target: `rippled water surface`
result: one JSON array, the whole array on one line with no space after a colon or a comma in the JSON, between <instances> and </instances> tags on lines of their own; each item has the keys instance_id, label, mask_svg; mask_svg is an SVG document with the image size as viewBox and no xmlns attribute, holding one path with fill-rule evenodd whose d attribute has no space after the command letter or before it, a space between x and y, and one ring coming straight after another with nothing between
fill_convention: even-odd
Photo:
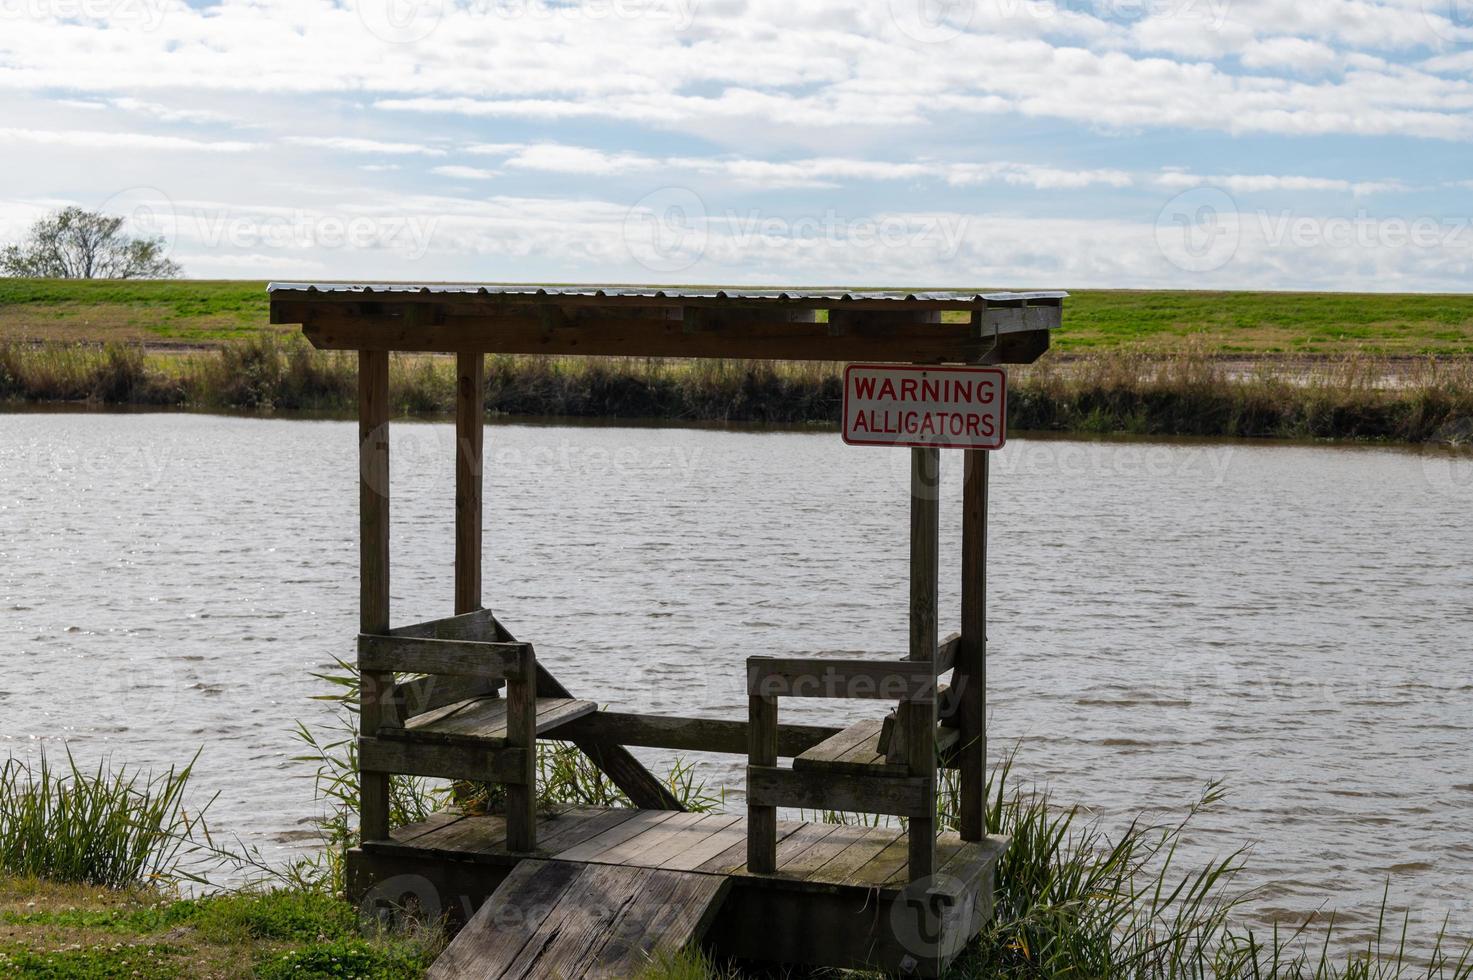
<instances>
[{"instance_id":1,"label":"rippled water surface","mask_svg":"<svg viewBox=\"0 0 1473 980\"><path fill-rule=\"evenodd\" d=\"M1473 563L1469 563L1473 465L1467 457L1390 449L1015 439L994 461L991 557L991 730L995 755L1017 745L1016 774L1087 806L1117 829L1143 809L1182 811L1210 778L1226 780L1227 800L1203 815L1191 835L1193 860L1253 842L1254 917L1338 907L1364 922L1389 879L1394 902L1473 934ZM294 761L293 722L327 723L312 674L351 654L357 620L355 425L176 415L6 415L0 421L0 591L6 672L0 683L0 738L17 755L70 745L79 756L164 766L200 750L198 789L219 795L213 822L280 858L302 843L316 809L308 767ZM753 653L904 652L906 632L906 453L843 447L835 435L676 429L495 425L488 430L487 602L578 695L633 709L744 718L743 659ZM450 426L407 422L393 428L394 620L400 624L450 614L454 441ZM954 628L958 598L959 512L943 509L943 628ZM864 702L796 702L786 718L841 721L876 710ZM708 781L741 786L736 758L703 759ZM945 499L959 499L959 459L950 458Z\"/></svg>"}]
</instances>

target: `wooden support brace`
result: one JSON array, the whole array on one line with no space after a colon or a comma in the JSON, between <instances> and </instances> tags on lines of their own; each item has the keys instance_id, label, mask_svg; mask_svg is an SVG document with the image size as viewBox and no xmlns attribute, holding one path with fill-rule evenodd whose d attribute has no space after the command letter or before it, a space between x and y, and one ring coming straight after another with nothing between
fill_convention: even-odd
<instances>
[{"instance_id":1,"label":"wooden support brace","mask_svg":"<svg viewBox=\"0 0 1473 980\"><path fill-rule=\"evenodd\" d=\"M359 669L371 671L415 673L478 677L494 679L513 677L527 665L524 659L526 644L515 643L428 639L362 634L358 640Z\"/></svg>"},{"instance_id":2,"label":"wooden support brace","mask_svg":"<svg viewBox=\"0 0 1473 980\"><path fill-rule=\"evenodd\" d=\"M777 820L774 800L761 801L753 789L750 773L767 771L777 763L778 700L773 696L751 695L749 699L748 738L749 742L748 815L748 869L757 873L770 873L776 870Z\"/></svg>"},{"instance_id":3,"label":"wooden support brace","mask_svg":"<svg viewBox=\"0 0 1473 980\"><path fill-rule=\"evenodd\" d=\"M523 750L522 770L517 779L507 781L507 847L514 852L530 852L535 850L537 837L536 790L536 666L535 655L530 645L522 645L523 649L517 677L509 680L506 692L507 722L506 747Z\"/></svg>"},{"instance_id":4,"label":"wooden support brace","mask_svg":"<svg viewBox=\"0 0 1473 980\"><path fill-rule=\"evenodd\" d=\"M962 533L961 643L952 687L957 691L958 717L962 737L958 752L960 773L960 836L967 841L981 841L985 836L986 703L987 672L986 668L987 514L990 455L987 451L968 451L965 456Z\"/></svg>"},{"instance_id":5,"label":"wooden support brace","mask_svg":"<svg viewBox=\"0 0 1473 980\"><path fill-rule=\"evenodd\" d=\"M390 628L389 499L389 354L385 351L362 351L359 355L360 584L360 632L367 634L386 634ZM388 773L360 766L360 832L363 840L381 840L389 838L390 778ZM387 721L398 721L389 699L394 680L392 673L360 670L360 723L362 732L376 732Z\"/></svg>"},{"instance_id":6,"label":"wooden support brace","mask_svg":"<svg viewBox=\"0 0 1473 980\"><path fill-rule=\"evenodd\" d=\"M756 825L751 823L753 811L775 811L776 806L793 806L813 809L882 814L906 817L915 820L933 816L934 794L924 777L871 776L837 772L823 772L810 769L797 770L752 762L747 771L747 789L751 840L758 838ZM757 870L749 855L749 869Z\"/></svg>"},{"instance_id":7,"label":"wooden support brace","mask_svg":"<svg viewBox=\"0 0 1473 980\"><path fill-rule=\"evenodd\" d=\"M436 744L393 738L364 737L359 740L359 761L362 769L437 778L526 785L528 758L535 759L527 749L518 747L497 748L473 744Z\"/></svg>"},{"instance_id":8,"label":"wooden support brace","mask_svg":"<svg viewBox=\"0 0 1473 980\"><path fill-rule=\"evenodd\" d=\"M911 487L910 626L910 660L928 662L934 671L938 641L938 584L940 457L937 449L912 449ZM935 799L937 774L934 739L938 719L933 675L933 697L928 701L914 701L899 706L898 725L904 734L908 771L921 785L925 803L910 816L908 827L910 881L915 882L934 874L935 852Z\"/></svg>"},{"instance_id":9,"label":"wooden support brace","mask_svg":"<svg viewBox=\"0 0 1473 980\"><path fill-rule=\"evenodd\" d=\"M748 694L776 697L797 697L915 701L934 701L936 696L936 672L931 662L865 660L861 659L805 659L754 657L748 659Z\"/></svg>"},{"instance_id":10,"label":"wooden support brace","mask_svg":"<svg viewBox=\"0 0 1473 980\"><path fill-rule=\"evenodd\" d=\"M747 755L749 750L748 737L749 723L745 721L645 714L625 712L599 711L572 721L558 730L557 737L595 737L626 746L638 746L683 751ZM842 731L839 727L792 724L780 724L777 728L777 750L779 756L792 758Z\"/></svg>"},{"instance_id":11,"label":"wooden support brace","mask_svg":"<svg viewBox=\"0 0 1473 980\"><path fill-rule=\"evenodd\" d=\"M457 356L456 451L455 613L461 614L474 612L482 607L483 481L484 388L484 356L479 353L462 353Z\"/></svg>"},{"instance_id":12,"label":"wooden support brace","mask_svg":"<svg viewBox=\"0 0 1473 980\"><path fill-rule=\"evenodd\" d=\"M681 810L686 809L667 787L651 773L623 746L598 736L574 736L569 739L628 797L634 806L642 809ZM539 662L536 667L537 680L535 694L539 697L572 698L572 694ZM515 638L500 622L496 621L497 639L506 642L517 642Z\"/></svg>"}]
</instances>

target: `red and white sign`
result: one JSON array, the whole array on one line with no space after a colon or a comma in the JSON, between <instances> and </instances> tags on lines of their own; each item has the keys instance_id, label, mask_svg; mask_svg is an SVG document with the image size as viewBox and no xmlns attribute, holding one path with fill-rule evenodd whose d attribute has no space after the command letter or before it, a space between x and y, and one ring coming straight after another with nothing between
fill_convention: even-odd
<instances>
[{"instance_id":1,"label":"red and white sign","mask_svg":"<svg viewBox=\"0 0 1473 980\"><path fill-rule=\"evenodd\" d=\"M845 370L843 410L843 440L851 445L992 450L1000 449L1005 441L1006 374L997 368L854 364Z\"/></svg>"}]
</instances>

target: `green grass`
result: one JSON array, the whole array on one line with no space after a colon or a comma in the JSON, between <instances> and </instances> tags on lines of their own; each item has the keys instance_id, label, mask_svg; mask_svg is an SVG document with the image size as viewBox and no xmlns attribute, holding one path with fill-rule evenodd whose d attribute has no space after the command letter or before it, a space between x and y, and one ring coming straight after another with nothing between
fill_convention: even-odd
<instances>
[{"instance_id":1,"label":"green grass","mask_svg":"<svg viewBox=\"0 0 1473 980\"><path fill-rule=\"evenodd\" d=\"M265 282L180 280L97 280L87 281L0 279L0 338L29 340L171 342L208 346L265 332L281 332L270 326Z\"/></svg>"},{"instance_id":2,"label":"green grass","mask_svg":"<svg viewBox=\"0 0 1473 980\"><path fill-rule=\"evenodd\" d=\"M1212 353L1329 355L1353 352L1402 355L1463 355L1473 353L1473 295L1076 290L1066 304L1064 326L1055 336L1055 348L1066 353L1128 349L1174 352L1189 346ZM66 281L0 279L0 340L173 343L208 347L261 334L295 332L297 328L270 326L265 281Z\"/></svg>"},{"instance_id":3,"label":"green grass","mask_svg":"<svg viewBox=\"0 0 1473 980\"><path fill-rule=\"evenodd\" d=\"M60 885L32 878L0 878L0 975L37 978L190 977L324 978L329 977L420 978L444 944L439 928L418 928L386 933L361 922L353 906L326 893L296 890L259 890L181 899L147 888L108 890Z\"/></svg>"},{"instance_id":4,"label":"green grass","mask_svg":"<svg viewBox=\"0 0 1473 980\"><path fill-rule=\"evenodd\" d=\"M54 881L124 887L147 881L161 881L177 873L186 855L196 849L196 833L202 832L201 813L190 814L185 796L193 764L154 775L120 768L115 771L102 761L94 771L81 769L68 751L66 768L58 769L43 753L34 764L12 757L0 765L0 872L13 875L43 877Z\"/></svg>"},{"instance_id":5,"label":"green grass","mask_svg":"<svg viewBox=\"0 0 1473 980\"><path fill-rule=\"evenodd\" d=\"M1064 327L1056 333L1056 348L1070 352L1095 352L1125 349L1171 352L1188 348L1220 354L1274 354L1329 355L1353 352L1401 355L1465 355L1473 352L1473 295L1134 291L1079 291L1065 305Z\"/></svg>"}]
</instances>

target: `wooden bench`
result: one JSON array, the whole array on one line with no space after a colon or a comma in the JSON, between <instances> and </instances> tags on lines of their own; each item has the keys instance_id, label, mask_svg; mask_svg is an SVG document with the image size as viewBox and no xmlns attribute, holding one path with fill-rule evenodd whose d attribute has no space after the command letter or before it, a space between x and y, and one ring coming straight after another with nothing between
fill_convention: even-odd
<instances>
[{"instance_id":1,"label":"wooden bench","mask_svg":"<svg viewBox=\"0 0 1473 980\"><path fill-rule=\"evenodd\" d=\"M954 747L960 736L955 729L935 725L940 675L953 669L959 642L954 636L940 645L930 659L892 660L751 657L747 662L749 705L748 832L748 867L752 872L769 873L777 870L777 807L783 806L907 817L929 835L936 809L935 762L937 749ZM929 723L920 736L933 732L936 745L918 746L914 752L903 744L901 725L887 726L887 718L856 722L795 755L791 769L777 766L778 700L782 697L877 699L899 701L902 713L908 706L924 706ZM931 868L912 867L912 874L929 875Z\"/></svg>"},{"instance_id":2,"label":"wooden bench","mask_svg":"<svg viewBox=\"0 0 1473 980\"><path fill-rule=\"evenodd\" d=\"M407 719L401 728L380 728L381 736L450 743L470 741L500 746L505 744L508 737L508 700L494 695L453 702ZM596 702L570 698L540 697L535 699L535 734L544 735L574 720L597 710Z\"/></svg>"},{"instance_id":3,"label":"wooden bench","mask_svg":"<svg viewBox=\"0 0 1473 980\"><path fill-rule=\"evenodd\" d=\"M900 740L886 737L892 727L891 718L863 720L852 725L795 757L793 765L794 770L809 770L880 776L903 776L908 773L905 761L891 761L890 744L898 744ZM959 729L942 726L937 729L937 753L940 760L947 760L960 740Z\"/></svg>"},{"instance_id":4,"label":"wooden bench","mask_svg":"<svg viewBox=\"0 0 1473 980\"><path fill-rule=\"evenodd\" d=\"M566 697L537 697L538 669L534 648L528 643L474 639L485 626L483 615L470 615L358 637L358 665L365 678L383 678L387 696L375 700L377 725L367 726L358 746L360 770L374 774L402 774L504 784L507 798L507 847L513 851L530 852L536 850L536 737L596 710L595 703ZM399 674L413 675L412 679L396 682Z\"/></svg>"}]
</instances>

